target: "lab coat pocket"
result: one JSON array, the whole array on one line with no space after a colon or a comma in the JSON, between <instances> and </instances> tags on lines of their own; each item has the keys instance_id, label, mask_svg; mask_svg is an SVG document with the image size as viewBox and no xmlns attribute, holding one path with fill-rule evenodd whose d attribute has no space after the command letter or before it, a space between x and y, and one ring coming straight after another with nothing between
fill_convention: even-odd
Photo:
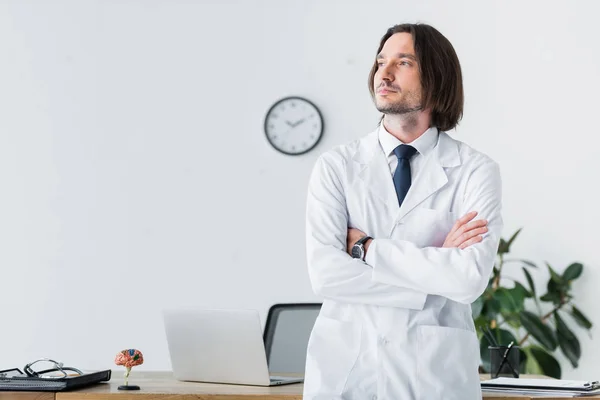
<instances>
[{"instance_id":1,"label":"lab coat pocket","mask_svg":"<svg viewBox=\"0 0 600 400\"><path fill-rule=\"evenodd\" d=\"M408 240L420 247L441 247L452 227L458 218L456 213L447 211L424 208L417 208L410 212L410 216L406 221L405 230L405 240Z\"/></svg>"},{"instance_id":2,"label":"lab coat pocket","mask_svg":"<svg viewBox=\"0 0 600 400\"><path fill-rule=\"evenodd\" d=\"M417 342L417 400L441 399L448 400L472 400L481 399L480 381L478 371L480 354L477 337L474 332L462 329L438 326L419 326Z\"/></svg>"},{"instance_id":3,"label":"lab coat pocket","mask_svg":"<svg viewBox=\"0 0 600 400\"><path fill-rule=\"evenodd\" d=\"M331 396L341 396L351 371L355 365L359 355L361 336L361 327L357 323L346 321L341 321L320 315L316 321L308 343L305 376L305 395ZM339 397L326 397L332 399Z\"/></svg>"}]
</instances>

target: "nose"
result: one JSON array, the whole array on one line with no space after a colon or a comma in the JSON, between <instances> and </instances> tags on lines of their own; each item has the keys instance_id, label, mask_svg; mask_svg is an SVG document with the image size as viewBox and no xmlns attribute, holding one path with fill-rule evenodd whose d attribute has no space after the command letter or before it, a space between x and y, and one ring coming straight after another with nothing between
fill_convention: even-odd
<instances>
[{"instance_id":1,"label":"nose","mask_svg":"<svg viewBox=\"0 0 600 400\"><path fill-rule=\"evenodd\" d=\"M392 73L389 65L385 65L381 70L381 79L387 82L392 82L394 81L394 77L393 73Z\"/></svg>"}]
</instances>

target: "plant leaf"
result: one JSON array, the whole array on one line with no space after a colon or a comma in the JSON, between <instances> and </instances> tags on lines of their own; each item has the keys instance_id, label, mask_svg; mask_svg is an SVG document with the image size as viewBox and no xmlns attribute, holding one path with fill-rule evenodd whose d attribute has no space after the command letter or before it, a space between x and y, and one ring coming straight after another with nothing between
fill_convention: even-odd
<instances>
[{"instance_id":1,"label":"plant leaf","mask_svg":"<svg viewBox=\"0 0 600 400\"><path fill-rule=\"evenodd\" d=\"M481 315L473 321L476 329L477 334L479 335L483 334L481 332L481 328L486 328L484 327L489 326L489 321L482 315Z\"/></svg>"},{"instance_id":2,"label":"plant leaf","mask_svg":"<svg viewBox=\"0 0 600 400\"><path fill-rule=\"evenodd\" d=\"M539 298L543 301L550 301L556 305L561 305L563 301L566 294L565 289L562 282L558 282L557 279L562 281L562 277L556 278L552 276L548 281L547 286L547 293L543 296Z\"/></svg>"},{"instance_id":3,"label":"plant leaf","mask_svg":"<svg viewBox=\"0 0 600 400\"><path fill-rule=\"evenodd\" d=\"M560 316L558 312L555 310L554 315L557 326L557 337L559 345L561 349L564 354L569 360L574 368L578 368L578 361L581 356L581 349L580 344L577 338L574 334L568 327Z\"/></svg>"},{"instance_id":4,"label":"plant leaf","mask_svg":"<svg viewBox=\"0 0 600 400\"><path fill-rule=\"evenodd\" d=\"M536 375L542 375L544 374L538 362L531 353L531 346L523 348L523 353L527 354L527 358L525 366L525 369L520 372L521 373L531 374Z\"/></svg>"},{"instance_id":5,"label":"plant leaf","mask_svg":"<svg viewBox=\"0 0 600 400\"><path fill-rule=\"evenodd\" d=\"M568 339L563 336L559 334L558 339L559 345L563 353L569 360L574 368L578 368L578 361L581 356L581 349L579 340L575 337Z\"/></svg>"},{"instance_id":6,"label":"plant leaf","mask_svg":"<svg viewBox=\"0 0 600 400\"><path fill-rule=\"evenodd\" d=\"M557 305L561 303L561 301L560 294L555 292L549 292L540 297L540 300L544 302L551 302Z\"/></svg>"},{"instance_id":7,"label":"plant leaf","mask_svg":"<svg viewBox=\"0 0 600 400\"><path fill-rule=\"evenodd\" d=\"M497 316L501 309L501 306L499 302L495 297L491 297L484 302L484 307L483 305L482 313L488 320L492 320L497 318Z\"/></svg>"},{"instance_id":8,"label":"plant leaf","mask_svg":"<svg viewBox=\"0 0 600 400\"><path fill-rule=\"evenodd\" d=\"M527 265L528 266L535 268L538 268L536 264L528 260L521 259L520 261Z\"/></svg>"},{"instance_id":9,"label":"plant leaf","mask_svg":"<svg viewBox=\"0 0 600 400\"><path fill-rule=\"evenodd\" d=\"M510 251L510 247L513 242L516 238L520 232L522 228L520 228L514 233L508 241L503 240L501 237L497 253L500 255L507 253Z\"/></svg>"},{"instance_id":10,"label":"plant leaf","mask_svg":"<svg viewBox=\"0 0 600 400\"><path fill-rule=\"evenodd\" d=\"M563 282L563 280L561 276L551 267L549 263L546 262L546 264L550 274L551 280L557 283L558 284L562 284Z\"/></svg>"},{"instance_id":11,"label":"plant leaf","mask_svg":"<svg viewBox=\"0 0 600 400\"><path fill-rule=\"evenodd\" d=\"M507 244L507 252L509 251L510 247L520 232L521 232L522 228L519 228L512 236L509 240Z\"/></svg>"},{"instance_id":12,"label":"plant leaf","mask_svg":"<svg viewBox=\"0 0 600 400\"><path fill-rule=\"evenodd\" d=\"M577 323L582 327L589 330L592 326L592 324L584 314L574 306L572 306L570 313Z\"/></svg>"},{"instance_id":13,"label":"plant leaf","mask_svg":"<svg viewBox=\"0 0 600 400\"><path fill-rule=\"evenodd\" d=\"M569 265L563 274L562 278L566 281L571 281L577 279L581 274L583 269L583 265L580 263L571 263L573 264Z\"/></svg>"},{"instance_id":14,"label":"plant leaf","mask_svg":"<svg viewBox=\"0 0 600 400\"><path fill-rule=\"evenodd\" d=\"M557 333L562 335L566 337L568 339L575 338L575 334L570 330L562 318L559 314L558 311L554 311L553 315L555 319L557 328Z\"/></svg>"},{"instance_id":15,"label":"plant leaf","mask_svg":"<svg viewBox=\"0 0 600 400\"><path fill-rule=\"evenodd\" d=\"M562 292L560 284L551 278L552 279L549 279L547 286L547 290L552 293L556 293L560 294Z\"/></svg>"},{"instance_id":16,"label":"plant leaf","mask_svg":"<svg viewBox=\"0 0 600 400\"><path fill-rule=\"evenodd\" d=\"M518 342L514 335L509 331L505 329L499 328L497 328L492 330L492 332L498 343L505 346L509 344L510 342L514 342L516 346Z\"/></svg>"},{"instance_id":17,"label":"plant leaf","mask_svg":"<svg viewBox=\"0 0 600 400\"><path fill-rule=\"evenodd\" d=\"M504 322L508 324L512 329L513 327L515 331L518 331L522 326L519 315L519 313L503 313L502 316L504 318Z\"/></svg>"},{"instance_id":18,"label":"plant leaf","mask_svg":"<svg viewBox=\"0 0 600 400\"><path fill-rule=\"evenodd\" d=\"M537 268L538 268L536 264L529 260L521 259L505 259L504 261L505 263L509 263L520 262L525 264L530 267Z\"/></svg>"},{"instance_id":19,"label":"plant leaf","mask_svg":"<svg viewBox=\"0 0 600 400\"><path fill-rule=\"evenodd\" d=\"M485 300L483 296L481 296L471 304L472 316L473 319L476 319L480 315L483 308L484 302Z\"/></svg>"},{"instance_id":20,"label":"plant leaf","mask_svg":"<svg viewBox=\"0 0 600 400\"><path fill-rule=\"evenodd\" d=\"M493 283L496 277L496 271L497 271L496 267L494 267L492 276L489 278L487 287L488 289L492 288Z\"/></svg>"},{"instance_id":21,"label":"plant leaf","mask_svg":"<svg viewBox=\"0 0 600 400\"><path fill-rule=\"evenodd\" d=\"M532 346L530 350L531 355L535 358L538 364L544 375L559 379L561 378L561 369L559 364L555 358L543 349L536 346Z\"/></svg>"},{"instance_id":22,"label":"plant leaf","mask_svg":"<svg viewBox=\"0 0 600 400\"><path fill-rule=\"evenodd\" d=\"M487 347L491 345L489 341L485 335L482 335L480 339L480 355L482 364L482 368L485 372L489 373L491 369L491 358L489 348Z\"/></svg>"},{"instance_id":23,"label":"plant leaf","mask_svg":"<svg viewBox=\"0 0 600 400\"><path fill-rule=\"evenodd\" d=\"M528 270L524 267L522 268L527 281L529 285L529 287L534 298L536 298L536 291L534 282Z\"/></svg>"},{"instance_id":24,"label":"plant leaf","mask_svg":"<svg viewBox=\"0 0 600 400\"><path fill-rule=\"evenodd\" d=\"M532 293L519 282L515 280L515 287L511 289L510 290L525 298L529 298L533 297Z\"/></svg>"},{"instance_id":25,"label":"plant leaf","mask_svg":"<svg viewBox=\"0 0 600 400\"><path fill-rule=\"evenodd\" d=\"M523 349L519 347L518 349L519 351L519 370L516 372L523 373L526 371L526 366L529 359L529 357L527 353Z\"/></svg>"},{"instance_id":26,"label":"plant leaf","mask_svg":"<svg viewBox=\"0 0 600 400\"><path fill-rule=\"evenodd\" d=\"M508 253L509 250L507 242L502 238L500 238L500 240L497 252L500 255L507 253Z\"/></svg>"},{"instance_id":27,"label":"plant leaf","mask_svg":"<svg viewBox=\"0 0 600 400\"><path fill-rule=\"evenodd\" d=\"M512 313L517 312L523 309L524 295L521 293L517 292L501 287L496 290L494 294L494 298L498 301L501 307L501 311Z\"/></svg>"},{"instance_id":28,"label":"plant leaf","mask_svg":"<svg viewBox=\"0 0 600 400\"><path fill-rule=\"evenodd\" d=\"M554 351L557 346L557 341L553 331L551 330L549 326L542 322L538 316L528 311L522 311L520 315L523 326L540 344L550 351Z\"/></svg>"}]
</instances>

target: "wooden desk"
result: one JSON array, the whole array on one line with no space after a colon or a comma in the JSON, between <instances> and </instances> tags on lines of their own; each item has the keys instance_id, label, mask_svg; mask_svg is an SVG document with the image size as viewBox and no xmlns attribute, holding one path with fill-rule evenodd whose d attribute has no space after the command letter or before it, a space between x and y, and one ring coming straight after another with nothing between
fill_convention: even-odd
<instances>
[{"instance_id":1,"label":"wooden desk","mask_svg":"<svg viewBox=\"0 0 600 400\"><path fill-rule=\"evenodd\" d=\"M55 393L49 392L8 392L0 391L0 400L55 400Z\"/></svg>"},{"instance_id":2,"label":"wooden desk","mask_svg":"<svg viewBox=\"0 0 600 400\"><path fill-rule=\"evenodd\" d=\"M302 384L293 384L270 387L231 385L190 382L181 382L174 379L171 372L137 372L133 370L129 378L129 384L141 386L140 391L121 391L116 388L124 384L123 371L113 370L111 380L107 383L69 392L56 392L56 400L182 400L256 400L260 399L277 400L302 400Z\"/></svg>"},{"instance_id":3,"label":"wooden desk","mask_svg":"<svg viewBox=\"0 0 600 400\"><path fill-rule=\"evenodd\" d=\"M257 400L261 399L272 400L302 400L303 384L293 384L274 387L264 387L182 382L176 381L170 372L132 372L129 382L140 386L141 391L120 391L116 388L123 383L123 371L115 370L110 382L74 391L53 393L25 392L0 392L0 400L123 400ZM486 394L483 399L496 400L563 400L553 397L537 397L497 394ZM591 400L600 400L600 396L584 397ZM482 380L489 377L482 376Z\"/></svg>"}]
</instances>

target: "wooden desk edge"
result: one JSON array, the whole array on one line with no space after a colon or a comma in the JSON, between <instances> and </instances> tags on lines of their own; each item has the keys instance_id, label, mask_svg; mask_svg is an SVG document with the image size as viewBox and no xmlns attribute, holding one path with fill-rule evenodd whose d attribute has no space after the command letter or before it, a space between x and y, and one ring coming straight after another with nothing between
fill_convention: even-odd
<instances>
[{"instance_id":1,"label":"wooden desk edge","mask_svg":"<svg viewBox=\"0 0 600 400\"><path fill-rule=\"evenodd\" d=\"M76 399L89 400L241 400L256 400L260 399L277 400L302 400L303 384L293 384L270 387L216 384L192 382L181 382L174 379L171 372L165 372L153 371L132 373L129 379L130 384L135 384L140 386L142 390L129 392L116 390L118 386L123 384L121 376L117 370L110 382L72 391L62 392L57 392L54 397L0 397L0 400L10 399L21 400L72 400ZM548 397L537 397L492 393L483 394L483 399L490 400L561 400L564 398ZM599 400L600 396L584 397L591 400ZM54 393L37 393L38 396L54 395ZM481 380L489 379L489 375L481 375ZM534 379L540 376L529 376Z\"/></svg>"}]
</instances>

